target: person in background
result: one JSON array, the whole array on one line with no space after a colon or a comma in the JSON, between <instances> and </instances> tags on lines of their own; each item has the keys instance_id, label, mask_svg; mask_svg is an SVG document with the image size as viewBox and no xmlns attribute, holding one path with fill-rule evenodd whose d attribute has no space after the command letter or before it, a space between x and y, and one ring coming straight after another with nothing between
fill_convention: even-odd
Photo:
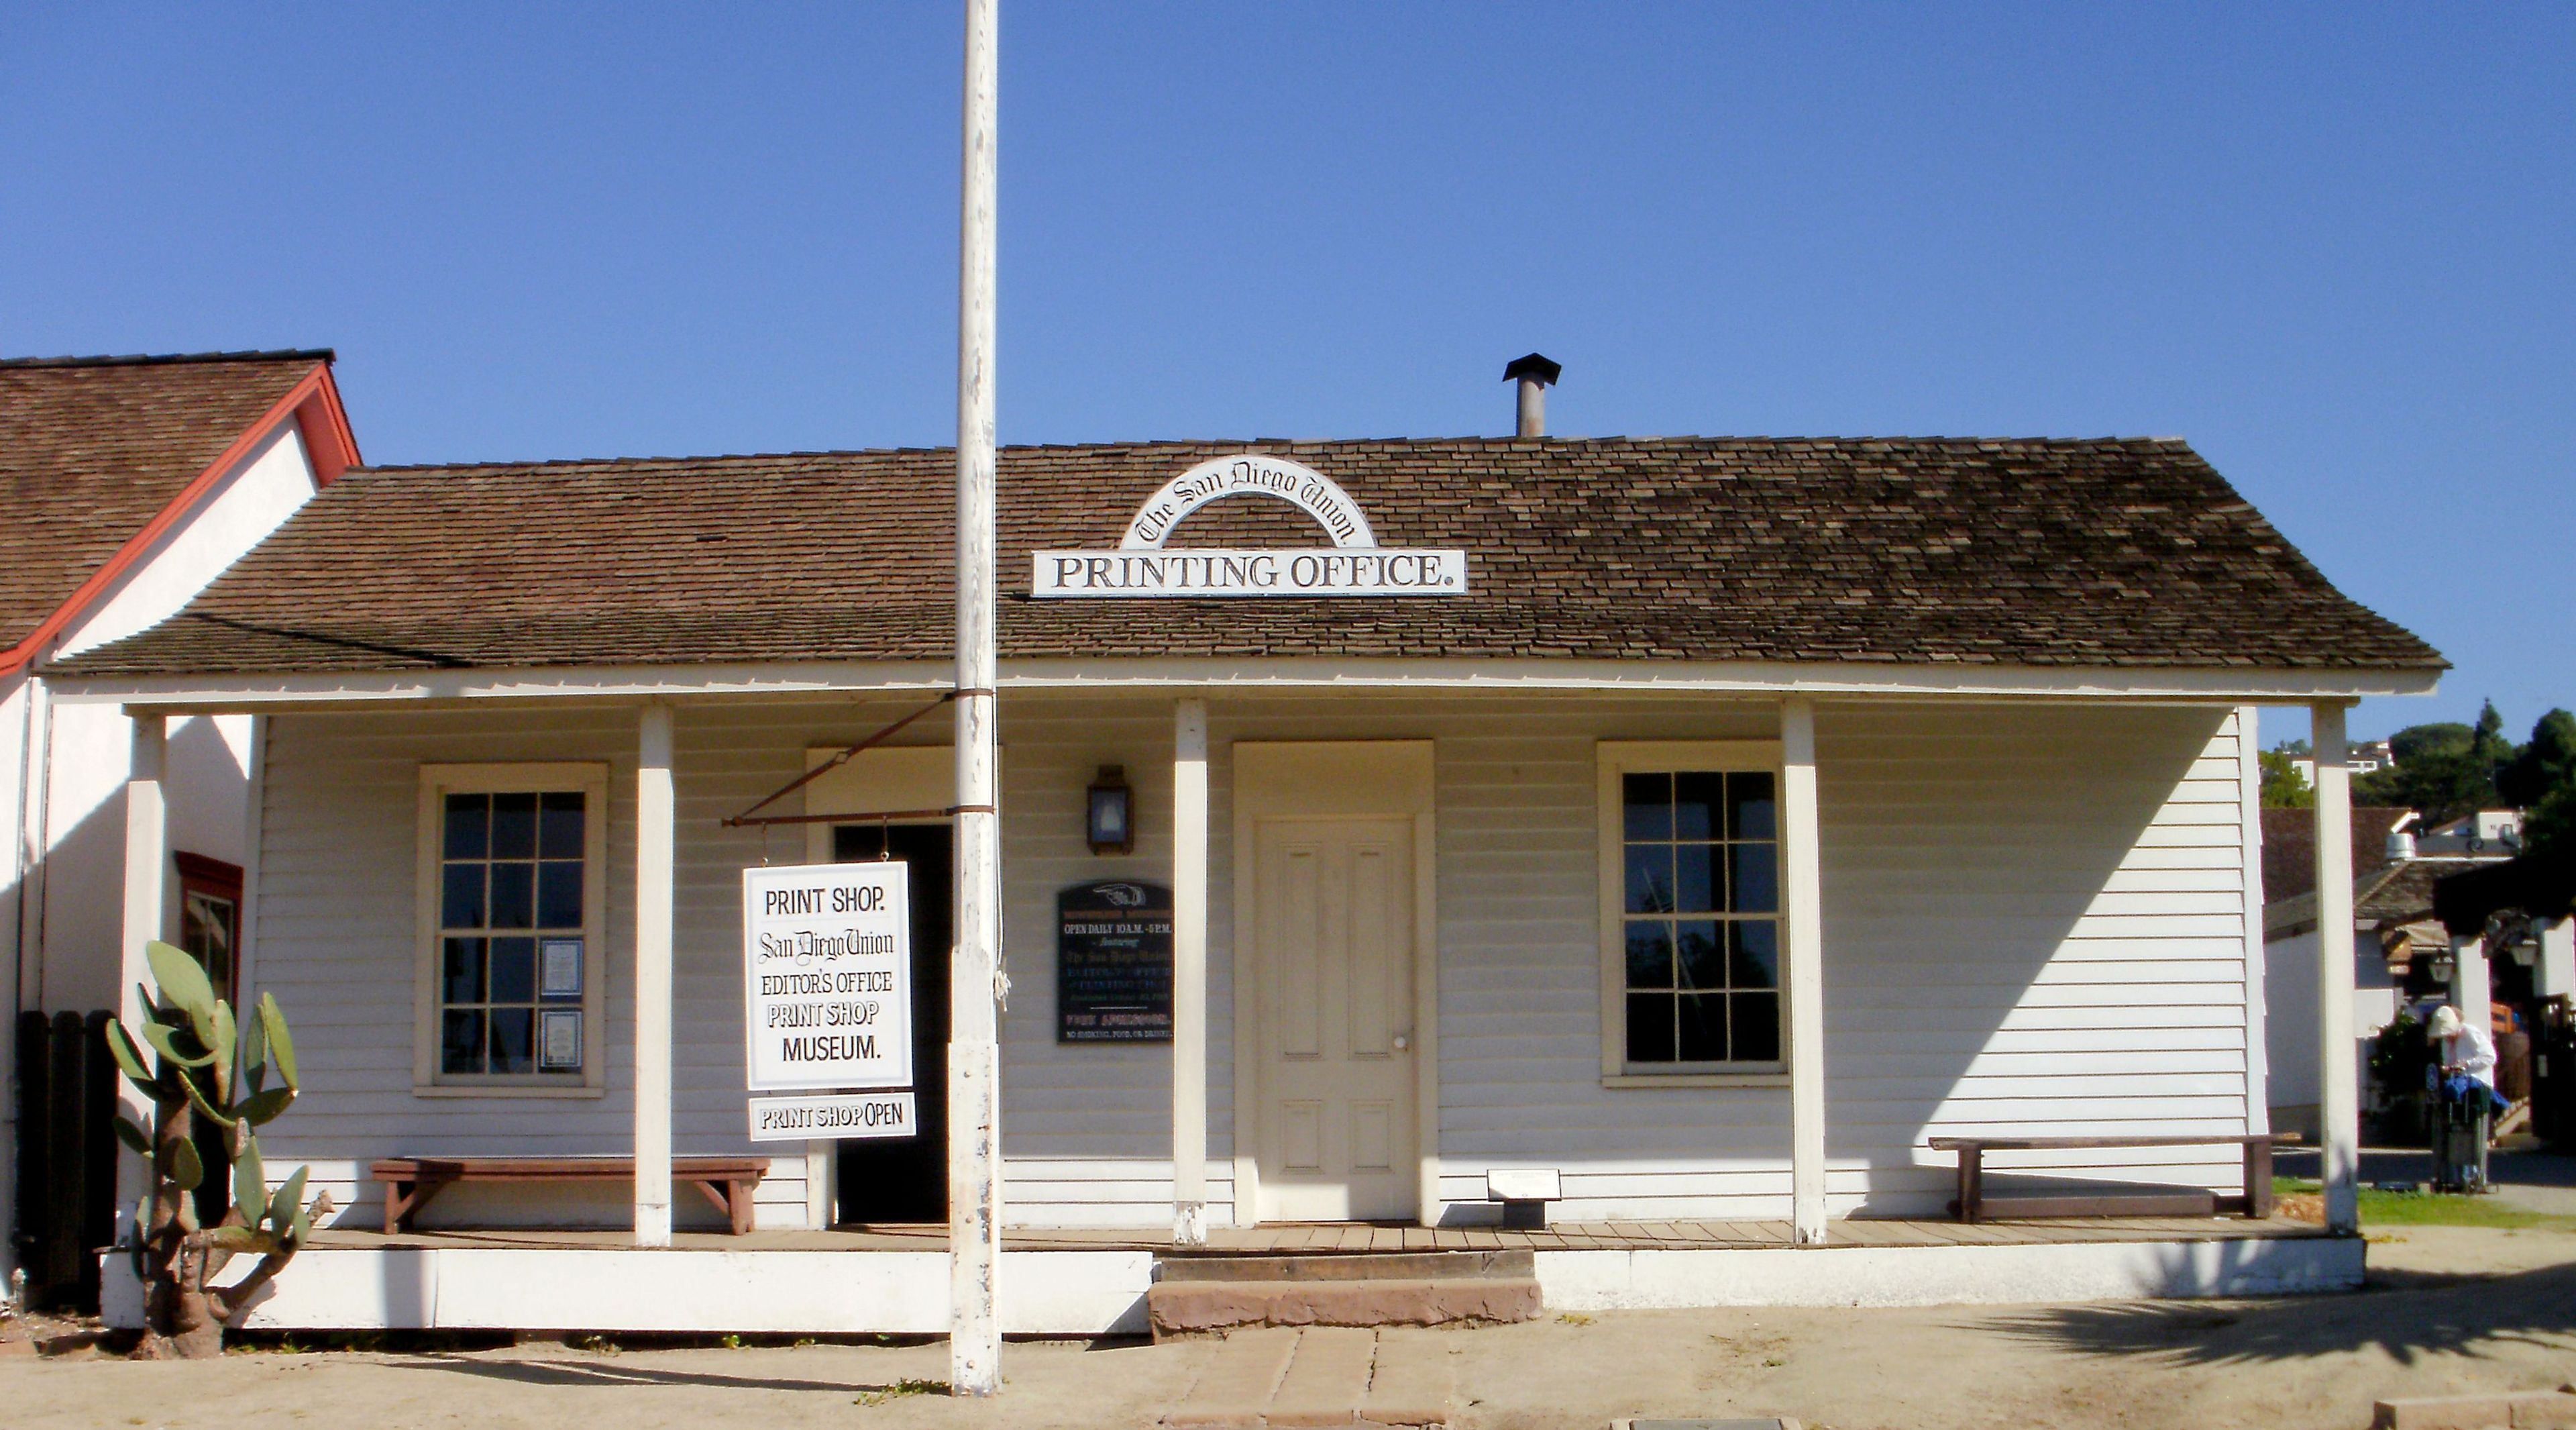
<instances>
[{"instance_id":1,"label":"person in background","mask_svg":"<svg viewBox=\"0 0 2576 1430\"><path fill-rule=\"evenodd\" d=\"M2484 1091L2490 1100L2495 1100L2494 1083L2497 1056L2495 1038L2490 1030L2471 1027L2453 1005L2445 1004L2435 1010L2427 1033L2437 1045L2441 1077L2446 1085L2463 1078Z\"/></svg>"},{"instance_id":2,"label":"person in background","mask_svg":"<svg viewBox=\"0 0 2576 1430\"><path fill-rule=\"evenodd\" d=\"M2496 1047L2497 1064L2492 1082L2497 1092L2509 1105L2526 1101L2531 1097L2532 1039L2520 1009L2500 999L2491 1003L2491 1027Z\"/></svg>"},{"instance_id":3,"label":"person in background","mask_svg":"<svg viewBox=\"0 0 2576 1430\"><path fill-rule=\"evenodd\" d=\"M2437 1105L2433 1140L2436 1191L2475 1192L2488 1190L2487 1146L2490 1117L2506 1105L2494 1089L2496 1050L2493 1035L2487 1028L2471 1026L2452 1005L2445 1004L2435 1010L2427 1032L2435 1047L2434 1065L2427 1069Z\"/></svg>"}]
</instances>

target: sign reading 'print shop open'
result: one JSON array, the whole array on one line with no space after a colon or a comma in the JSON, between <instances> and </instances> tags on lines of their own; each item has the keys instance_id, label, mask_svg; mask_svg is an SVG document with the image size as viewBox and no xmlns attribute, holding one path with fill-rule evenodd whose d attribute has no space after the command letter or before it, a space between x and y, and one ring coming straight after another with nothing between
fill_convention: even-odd
<instances>
[{"instance_id":1,"label":"sign reading 'print shop open'","mask_svg":"<svg viewBox=\"0 0 2576 1430\"><path fill-rule=\"evenodd\" d=\"M1255 453L1203 461L1174 479L1143 503L1115 551L1042 550L1033 552L1032 596L1047 598L1090 597L1439 596L1468 592L1467 554L1459 549L1381 548L1359 506L1331 479L1299 463ZM1285 500L1311 516L1333 540L1332 547L1309 550L1225 548L1162 549L1175 528L1191 513L1211 502L1241 495Z\"/></svg>"},{"instance_id":2,"label":"sign reading 'print shop open'","mask_svg":"<svg viewBox=\"0 0 2576 1430\"><path fill-rule=\"evenodd\" d=\"M839 1090L842 1096L753 1099L750 1135L757 1141L909 1136L915 1134L907 864L890 861L744 869L747 1083L752 1092Z\"/></svg>"}]
</instances>

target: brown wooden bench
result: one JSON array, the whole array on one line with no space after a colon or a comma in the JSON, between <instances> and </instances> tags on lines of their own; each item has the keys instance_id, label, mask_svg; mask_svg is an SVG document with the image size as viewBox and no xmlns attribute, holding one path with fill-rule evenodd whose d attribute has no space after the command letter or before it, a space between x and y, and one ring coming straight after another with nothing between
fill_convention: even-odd
<instances>
[{"instance_id":1,"label":"brown wooden bench","mask_svg":"<svg viewBox=\"0 0 2576 1430\"><path fill-rule=\"evenodd\" d=\"M443 1188L459 1183L634 1182L636 1164L631 1156L563 1157L478 1156L474 1157L405 1157L373 1161L370 1174L384 1186L386 1232L410 1231L410 1222ZM754 1190L769 1168L769 1159L758 1157L676 1157L672 1159L673 1180L693 1183L729 1219L731 1231L739 1236L752 1230Z\"/></svg>"},{"instance_id":2,"label":"brown wooden bench","mask_svg":"<svg viewBox=\"0 0 2576 1430\"><path fill-rule=\"evenodd\" d=\"M2272 1135L2221 1135L2213 1136L2071 1137L1933 1137L1929 1147L1958 1154L1958 1190L1952 1213L1963 1222L1976 1223L1998 1215L2021 1217L2213 1216L2225 1211L2265 1220L2273 1213ZM1985 1193L1982 1158L1989 1151L2130 1149L2185 1146L2240 1146L2243 1154L2245 1195L2223 1197L2206 1190L2179 1188L2169 1191L2087 1194L2069 1191L1996 1197Z\"/></svg>"}]
</instances>

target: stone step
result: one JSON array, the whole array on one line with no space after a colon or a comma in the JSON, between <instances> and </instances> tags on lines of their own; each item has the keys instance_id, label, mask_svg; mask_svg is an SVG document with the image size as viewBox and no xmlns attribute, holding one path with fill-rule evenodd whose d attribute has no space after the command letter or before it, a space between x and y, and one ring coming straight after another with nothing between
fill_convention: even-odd
<instances>
[{"instance_id":1,"label":"stone step","mask_svg":"<svg viewBox=\"0 0 2576 1430\"><path fill-rule=\"evenodd\" d=\"M1167 1283L1189 1281L1247 1281L1280 1282L1481 1279L1528 1279L1534 1275L1533 1253L1527 1249L1301 1255L1166 1254L1158 1258L1156 1280Z\"/></svg>"},{"instance_id":2,"label":"stone step","mask_svg":"<svg viewBox=\"0 0 2576 1430\"><path fill-rule=\"evenodd\" d=\"M1346 1426L1365 1430L1448 1430L1457 1393L1449 1338L1415 1331L1332 1327L1297 1329L1264 1327L1232 1332L1206 1356L1184 1400L1160 1417L1162 1430L1279 1430L1283 1427Z\"/></svg>"},{"instance_id":3,"label":"stone step","mask_svg":"<svg viewBox=\"0 0 2576 1430\"><path fill-rule=\"evenodd\" d=\"M1157 1339L1258 1326L1324 1326L1369 1327L1502 1323L1536 1319L1544 1305L1538 1281L1531 1277L1473 1276L1434 1279L1318 1280L1162 1280L1148 1289L1147 1304L1152 1331Z\"/></svg>"}]
</instances>

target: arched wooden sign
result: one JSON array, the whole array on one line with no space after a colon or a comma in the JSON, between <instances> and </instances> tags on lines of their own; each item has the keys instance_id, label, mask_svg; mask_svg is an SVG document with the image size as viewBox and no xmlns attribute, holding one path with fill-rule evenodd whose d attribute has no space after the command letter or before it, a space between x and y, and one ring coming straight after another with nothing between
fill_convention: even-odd
<instances>
[{"instance_id":1,"label":"arched wooden sign","mask_svg":"<svg viewBox=\"0 0 2576 1430\"><path fill-rule=\"evenodd\" d=\"M1168 482L1141 505L1115 551L1033 551L1032 595L1053 598L1384 596L1461 595L1468 590L1465 552L1457 549L1381 548L1360 505L1331 478L1298 462L1247 452L1202 461ZM1286 501L1316 520L1333 545L1312 549L1186 548L1167 551L1164 544L1184 519L1209 503L1233 497L1258 497Z\"/></svg>"},{"instance_id":2,"label":"arched wooden sign","mask_svg":"<svg viewBox=\"0 0 2576 1430\"><path fill-rule=\"evenodd\" d=\"M1139 508L1120 545L1123 550L1161 549L1170 533L1190 514L1214 501L1237 496L1269 497L1289 502L1317 521L1339 549L1374 549L1377 543L1367 521L1355 502L1332 479L1300 463L1268 456L1246 455L1213 458L1192 467L1160 489Z\"/></svg>"}]
</instances>

